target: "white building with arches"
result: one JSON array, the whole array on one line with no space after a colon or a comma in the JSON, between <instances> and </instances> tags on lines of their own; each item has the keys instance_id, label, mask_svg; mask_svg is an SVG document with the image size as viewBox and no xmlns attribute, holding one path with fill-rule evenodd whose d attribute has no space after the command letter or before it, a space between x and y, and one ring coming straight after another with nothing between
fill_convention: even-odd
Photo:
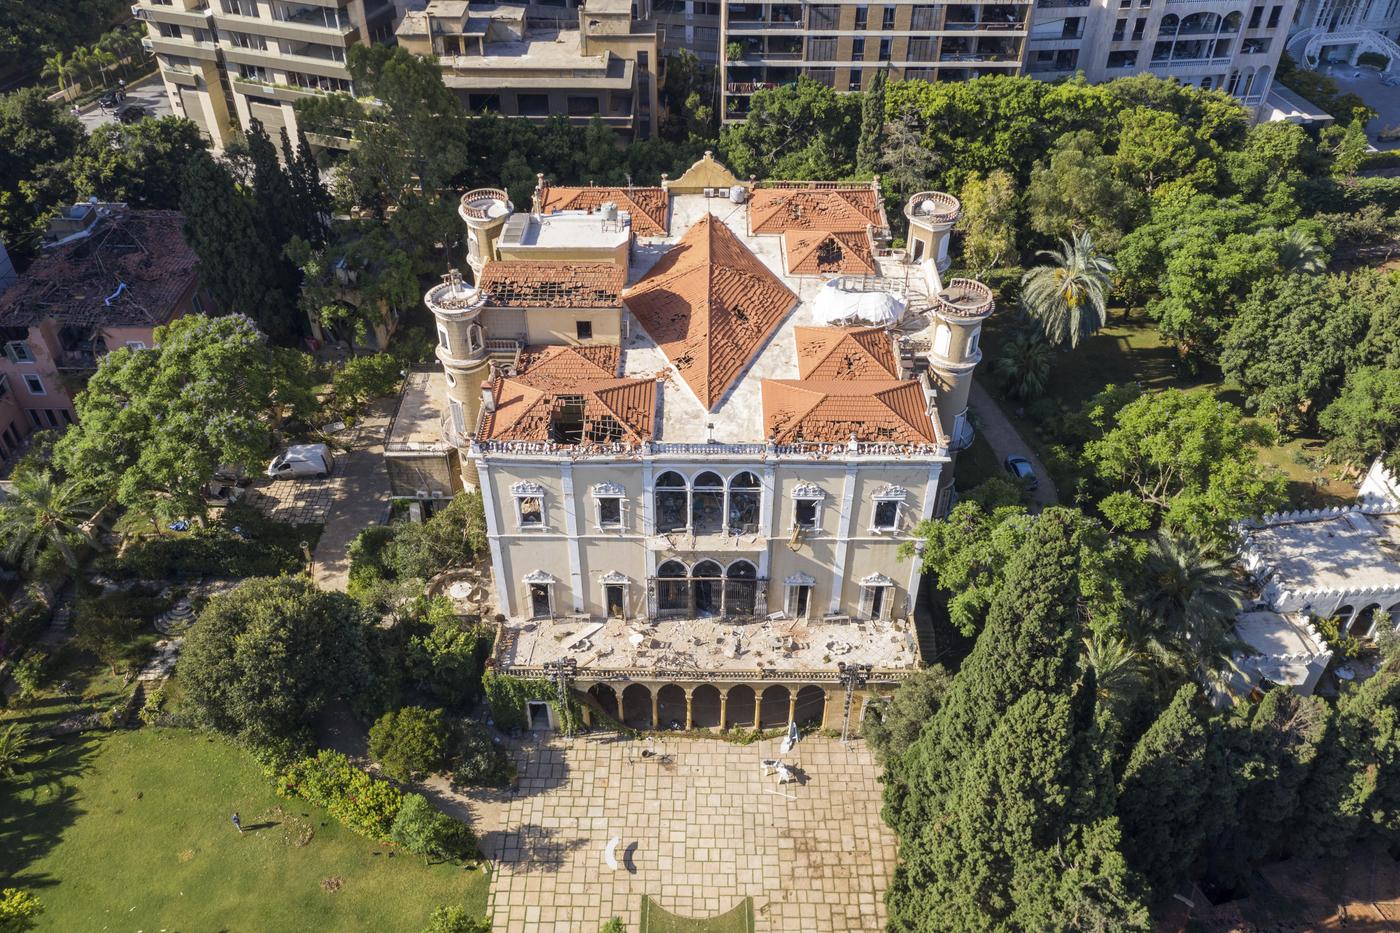
<instances>
[{"instance_id":1,"label":"white building with arches","mask_svg":"<svg viewBox=\"0 0 1400 933\"><path fill-rule=\"evenodd\" d=\"M540 677L559 661L577 664L576 683L610 715L635 726L781 725L789 719L828 720L842 665L864 666L871 693L887 689L922 663L913 619L920 563L901 554L918 524L948 508L954 458L973 438L966 407L982 321L994 310L990 290L973 280L945 280L948 234L960 211L956 198L926 191L910 203L912 254L888 249L883 200L876 183L741 182L708 155L662 189L539 189L528 215L481 208L488 191L465 195L476 282L451 278L425 299L439 323L440 357L451 374L445 434L460 449L464 484L482 492L501 629L493 660L501 671ZM636 224L622 204L647 205L646 224ZM587 206L576 211L546 208L560 202ZM858 318L873 307L883 319Z\"/></svg>"}]
</instances>

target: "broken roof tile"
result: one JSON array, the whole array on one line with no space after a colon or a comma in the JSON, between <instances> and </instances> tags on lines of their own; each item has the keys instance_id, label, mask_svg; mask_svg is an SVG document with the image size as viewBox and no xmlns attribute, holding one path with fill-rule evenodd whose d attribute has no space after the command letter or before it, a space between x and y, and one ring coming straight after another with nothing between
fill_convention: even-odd
<instances>
[{"instance_id":1,"label":"broken roof tile","mask_svg":"<svg viewBox=\"0 0 1400 933\"><path fill-rule=\"evenodd\" d=\"M796 327L794 331L800 377L805 380L899 379L900 373L889 334L881 327L846 328L834 327Z\"/></svg>"},{"instance_id":2,"label":"broken roof tile","mask_svg":"<svg viewBox=\"0 0 1400 933\"><path fill-rule=\"evenodd\" d=\"M859 274L879 275L879 271L876 265L869 235L866 230L833 232L788 229L783 234L785 262L788 275Z\"/></svg>"},{"instance_id":3,"label":"broken roof tile","mask_svg":"<svg viewBox=\"0 0 1400 933\"><path fill-rule=\"evenodd\" d=\"M845 443L853 437L861 443L938 444L938 432L929 416L924 392L916 380L764 380L762 384L763 413L765 432L779 443L811 442L816 443Z\"/></svg>"},{"instance_id":4,"label":"broken roof tile","mask_svg":"<svg viewBox=\"0 0 1400 933\"><path fill-rule=\"evenodd\" d=\"M657 262L645 277L624 293L625 303L708 411L713 411L794 307L798 296L765 266L731 230L711 214L704 215Z\"/></svg>"},{"instance_id":5,"label":"broken roof tile","mask_svg":"<svg viewBox=\"0 0 1400 933\"><path fill-rule=\"evenodd\" d=\"M619 374L620 348L614 345L558 346L527 346L521 357L518 376L528 384L541 385L547 380L559 380L566 383L573 380L606 379L616 378Z\"/></svg>"},{"instance_id":6,"label":"broken roof tile","mask_svg":"<svg viewBox=\"0 0 1400 933\"><path fill-rule=\"evenodd\" d=\"M564 210L584 210L591 212L599 210L604 203L613 202L621 211L629 212L633 233L638 236L657 237L667 236L668 230L668 213L669 203L666 191L658 187L564 187L544 186L538 191L539 209L542 213Z\"/></svg>"},{"instance_id":7,"label":"broken roof tile","mask_svg":"<svg viewBox=\"0 0 1400 933\"><path fill-rule=\"evenodd\" d=\"M754 234L780 234L789 230L836 232L865 232L868 227L885 228L887 222L878 193L871 185L844 187L761 187L751 192L749 211L750 231Z\"/></svg>"},{"instance_id":8,"label":"broken roof tile","mask_svg":"<svg viewBox=\"0 0 1400 933\"><path fill-rule=\"evenodd\" d=\"M635 444L651 438L654 428L656 381L644 378L618 378L619 348L615 346L582 346L529 347L522 356L520 371L510 376L497 377L493 383L494 411L483 412L481 435L482 439L585 444Z\"/></svg>"},{"instance_id":9,"label":"broken roof tile","mask_svg":"<svg viewBox=\"0 0 1400 933\"><path fill-rule=\"evenodd\" d=\"M621 295L625 282L625 269L617 264L606 262L532 261L491 261L483 268L478 286L487 296L491 306L526 308L549 307L572 308L618 308L622 306Z\"/></svg>"}]
</instances>

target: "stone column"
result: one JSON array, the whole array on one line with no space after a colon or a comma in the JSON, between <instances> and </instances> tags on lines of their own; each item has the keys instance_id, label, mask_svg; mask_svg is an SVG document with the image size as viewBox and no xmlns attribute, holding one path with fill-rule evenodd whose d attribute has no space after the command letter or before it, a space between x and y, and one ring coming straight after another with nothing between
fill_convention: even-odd
<instances>
[{"instance_id":1,"label":"stone column","mask_svg":"<svg viewBox=\"0 0 1400 933\"><path fill-rule=\"evenodd\" d=\"M718 728L721 732L727 727L727 705L728 689L721 689L720 694L719 723Z\"/></svg>"},{"instance_id":2,"label":"stone column","mask_svg":"<svg viewBox=\"0 0 1400 933\"><path fill-rule=\"evenodd\" d=\"M832 707L835 699L831 690L824 690L824 700L823 713L821 727L824 730L831 728ZM838 698L843 695L837 694Z\"/></svg>"},{"instance_id":3,"label":"stone column","mask_svg":"<svg viewBox=\"0 0 1400 933\"><path fill-rule=\"evenodd\" d=\"M651 700L652 712L651 719L652 723L651 727L653 731L660 729L659 720L659 690L651 690Z\"/></svg>"},{"instance_id":4,"label":"stone column","mask_svg":"<svg viewBox=\"0 0 1400 933\"><path fill-rule=\"evenodd\" d=\"M797 692L789 688L789 698L788 723L795 722L797 699Z\"/></svg>"},{"instance_id":5,"label":"stone column","mask_svg":"<svg viewBox=\"0 0 1400 933\"><path fill-rule=\"evenodd\" d=\"M693 687L687 689L685 693L686 704L685 730L690 731L693 727Z\"/></svg>"},{"instance_id":6,"label":"stone column","mask_svg":"<svg viewBox=\"0 0 1400 933\"><path fill-rule=\"evenodd\" d=\"M593 710L586 704L580 704L582 713L583 725L591 727L593 724Z\"/></svg>"}]
</instances>

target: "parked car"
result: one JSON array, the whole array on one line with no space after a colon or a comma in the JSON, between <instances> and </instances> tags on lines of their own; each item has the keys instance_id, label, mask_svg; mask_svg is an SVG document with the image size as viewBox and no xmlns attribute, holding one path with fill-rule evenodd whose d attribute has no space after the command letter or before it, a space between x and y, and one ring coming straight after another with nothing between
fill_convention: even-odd
<instances>
[{"instance_id":1,"label":"parked car","mask_svg":"<svg viewBox=\"0 0 1400 933\"><path fill-rule=\"evenodd\" d=\"M271 462L265 472L267 476L276 479L290 479L308 477L324 477L330 475L334 466L334 459L328 446L324 444L290 445L286 450Z\"/></svg>"},{"instance_id":2,"label":"parked car","mask_svg":"<svg viewBox=\"0 0 1400 933\"><path fill-rule=\"evenodd\" d=\"M1029 460L1023 457L1013 455L1006 458L1004 462L1004 467L1011 477L1026 489L1034 491L1038 488L1038 479Z\"/></svg>"}]
</instances>

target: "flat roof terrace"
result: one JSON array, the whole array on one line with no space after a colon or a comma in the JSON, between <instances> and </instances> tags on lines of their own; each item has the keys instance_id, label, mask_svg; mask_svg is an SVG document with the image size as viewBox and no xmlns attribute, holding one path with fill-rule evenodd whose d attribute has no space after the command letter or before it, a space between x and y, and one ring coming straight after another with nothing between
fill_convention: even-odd
<instances>
[{"instance_id":1,"label":"flat roof terrace","mask_svg":"<svg viewBox=\"0 0 1400 933\"><path fill-rule=\"evenodd\" d=\"M1331 518L1310 518L1247 529L1244 533L1246 547L1257 555L1270 581L1287 590L1305 592L1369 589L1400 589L1400 514L1348 511Z\"/></svg>"},{"instance_id":2,"label":"flat roof terrace","mask_svg":"<svg viewBox=\"0 0 1400 933\"><path fill-rule=\"evenodd\" d=\"M919 656L912 627L901 620L851 620L757 619L747 621L714 617L656 620L607 620L565 619L506 622L503 626L495 660L505 669L535 668L570 656L576 660L580 679L620 675L635 679L710 680L804 679L808 674L836 674L838 663L873 665L876 680L883 671L890 680L917 670Z\"/></svg>"}]
</instances>

